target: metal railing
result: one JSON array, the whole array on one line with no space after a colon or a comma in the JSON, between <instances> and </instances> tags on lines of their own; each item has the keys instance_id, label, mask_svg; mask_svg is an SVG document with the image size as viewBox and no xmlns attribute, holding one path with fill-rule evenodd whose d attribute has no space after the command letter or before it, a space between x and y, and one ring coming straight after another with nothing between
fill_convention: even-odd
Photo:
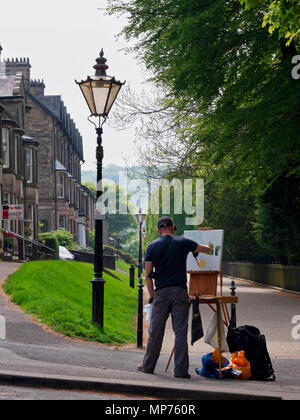
<instances>
[{"instance_id":1,"label":"metal railing","mask_svg":"<svg viewBox=\"0 0 300 420\"><path fill-rule=\"evenodd\" d=\"M43 244L35 240L26 238L14 232L0 227L0 232L3 232L5 236L12 240L11 243L4 240L3 255L4 258L12 258L21 260L25 261L26 260L43 259L46 255L55 254L55 250L54 250ZM17 241L17 246L15 245Z\"/></svg>"}]
</instances>

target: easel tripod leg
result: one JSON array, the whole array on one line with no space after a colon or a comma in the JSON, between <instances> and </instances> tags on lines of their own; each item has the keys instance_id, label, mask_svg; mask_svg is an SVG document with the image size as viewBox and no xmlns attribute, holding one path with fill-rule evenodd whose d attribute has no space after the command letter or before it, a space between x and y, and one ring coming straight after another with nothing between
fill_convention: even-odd
<instances>
[{"instance_id":1,"label":"easel tripod leg","mask_svg":"<svg viewBox=\"0 0 300 420\"><path fill-rule=\"evenodd\" d=\"M174 355L175 350L175 346L174 346L171 352L167 365L165 371L166 374L168 370L171 362Z\"/></svg>"},{"instance_id":2,"label":"easel tripod leg","mask_svg":"<svg viewBox=\"0 0 300 420\"><path fill-rule=\"evenodd\" d=\"M217 315L218 333L218 338L219 356L219 378L222 378L222 355L221 350L222 346L221 327L221 306L219 301L217 304Z\"/></svg>"}]
</instances>

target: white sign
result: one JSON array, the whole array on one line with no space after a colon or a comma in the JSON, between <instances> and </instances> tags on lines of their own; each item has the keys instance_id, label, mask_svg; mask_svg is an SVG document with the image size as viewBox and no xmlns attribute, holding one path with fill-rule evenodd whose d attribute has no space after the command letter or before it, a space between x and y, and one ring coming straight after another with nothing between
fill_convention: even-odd
<instances>
[{"instance_id":1,"label":"white sign","mask_svg":"<svg viewBox=\"0 0 300 420\"><path fill-rule=\"evenodd\" d=\"M2 210L2 216L3 220L23 220L24 218L24 206L22 205L3 205Z\"/></svg>"},{"instance_id":2,"label":"white sign","mask_svg":"<svg viewBox=\"0 0 300 420\"><path fill-rule=\"evenodd\" d=\"M196 259L192 253L188 254L187 265L187 271L221 271L221 266L223 254L224 230L193 230L189 231L185 231L183 236L194 241L200 244L210 246L208 245L213 245L213 255L209 255L200 253Z\"/></svg>"},{"instance_id":3,"label":"white sign","mask_svg":"<svg viewBox=\"0 0 300 420\"><path fill-rule=\"evenodd\" d=\"M100 202L96 202L95 207L94 216L94 220L105 220L106 214L106 208L103 202L99 201Z\"/></svg>"}]
</instances>

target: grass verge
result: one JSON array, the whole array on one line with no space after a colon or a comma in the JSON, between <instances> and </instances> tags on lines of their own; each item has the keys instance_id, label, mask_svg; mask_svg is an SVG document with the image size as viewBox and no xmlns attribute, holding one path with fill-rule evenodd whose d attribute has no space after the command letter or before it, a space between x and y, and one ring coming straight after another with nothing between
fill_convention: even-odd
<instances>
[{"instance_id":1,"label":"grass verge","mask_svg":"<svg viewBox=\"0 0 300 420\"><path fill-rule=\"evenodd\" d=\"M93 276L93 265L84 263L63 261L37 261L24 264L16 273L9 277L3 288L6 293L10 295L12 301L21 307L25 312L33 315L41 322L58 332L67 336L81 338L98 342L120 344L134 342L136 337L137 291L129 287L129 285L104 274L105 283L104 322L104 331L100 330L98 326L94 324L91 317L92 311L92 291L91 280Z\"/></svg>"}]
</instances>

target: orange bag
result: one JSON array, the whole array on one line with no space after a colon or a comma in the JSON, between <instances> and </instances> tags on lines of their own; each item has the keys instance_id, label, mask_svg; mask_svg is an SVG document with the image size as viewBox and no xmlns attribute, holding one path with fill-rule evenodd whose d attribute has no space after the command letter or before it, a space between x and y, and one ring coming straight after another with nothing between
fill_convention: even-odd
<instances>
[{"instance_id":1,"label":"orange bag","mask_svg":"<svg viewBox=\"0 0 300 420\"><path fill-rule=\"evenodd\" d=\"M218 347L213 353L211 357L212 362L214 362L217 366L219 362L220 351ZM222 355L221 353L221 356L222 366L226 364L226 360Z\"/></svg>"},{"instance_id":2,"label":"orange bag","mask_svg":"<svg viewBox=\"0 0 300 420\"><path fill-rule=\"evenodd\" d=\"M246 359L244 351L238 351L232 354L232 358L229 364L225 369L232 369L232 374L234 378L235 379L239 379L246 380L252 377L251 371L251 367L250 362Z\"/></svg>"}]
</instances>

